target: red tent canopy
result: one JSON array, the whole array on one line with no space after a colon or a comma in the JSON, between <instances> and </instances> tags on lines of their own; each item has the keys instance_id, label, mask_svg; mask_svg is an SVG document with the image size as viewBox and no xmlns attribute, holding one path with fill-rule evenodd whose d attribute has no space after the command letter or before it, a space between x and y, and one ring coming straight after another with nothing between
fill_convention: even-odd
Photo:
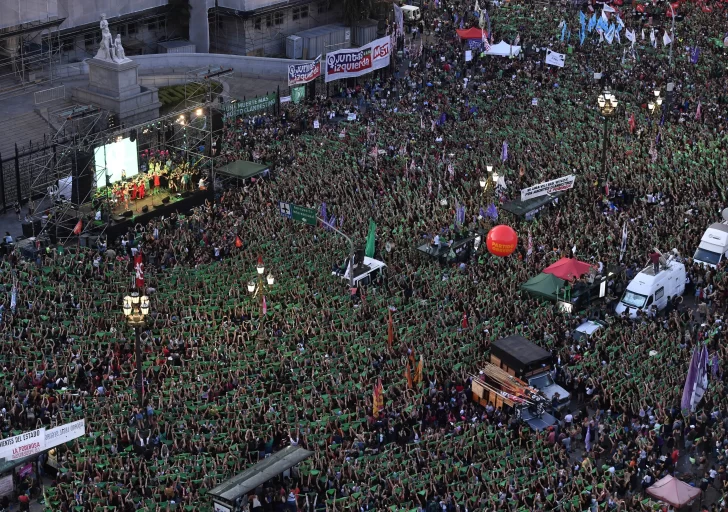
<instances>
[{"instance_id":1,"label":"red tent canopy","mask_svg":"<svg viewBox=\"0 0 728 512\"><path fill-rule=\"evenodd\" d=\"M701 490L668 475L657 482L647 489L647 493L657 499L673 506L679 508L687 504L696 498L701 494Z\"/></svg>"},{"instance_id":2,"label":"red tent canopy","mask_svg":"<svg viewBox=\"0 0 728 512\"><path fill-rule=\"evenodd\" d=\"M559 278L569 281L573 279L577 279L581 277L589 271L590 265L576 259L568 258L563 258L543 270L544 273L551 274Z\"/></svg>"},{"instance_id":3,"label":"red tent canopy","mask_svg":"<svg viewBox=\"0 0 728 512\"><path fill-rule=\"evenodd\" d=\"M484 31L482 29L473 27L468 29L460 29L456 30L458 36L462 39L482 39ZM486 36L487 38L487 31Z\"/></svg>"}]
</instances>

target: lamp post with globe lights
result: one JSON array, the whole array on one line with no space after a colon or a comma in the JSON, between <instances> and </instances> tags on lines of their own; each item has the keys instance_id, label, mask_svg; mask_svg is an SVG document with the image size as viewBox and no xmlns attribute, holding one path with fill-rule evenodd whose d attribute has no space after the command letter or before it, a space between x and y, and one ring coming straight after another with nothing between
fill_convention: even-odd
<instances>
[{"instance_id":1,"label":"lamp post with globe lights","mask_svg":"<svg viewBox=\"0 0 728 512\"><path fill-rule=\"evenodd\" d=\"M608 130L609 120L617 112L618 102L614 94L612 94L607 88L597 97L598 108L604 119L604 128L602 152L602 176L608 181L606 166L607 151L609 144L609 134Z\"/></svg>"},{"instance_id":2,"label":"lamp post with globe lights","mask_svg":"<svg viewBox=\"0 0 728 512\"><path fill-rule=\"evenodd\" d=\"M258 256L258 261L256 267L256 278L248 282L247 288L253 297L261 296L261 311L263 310L263 306L265 299L265 293L270 290L275 283L275 278L269 271L268 275L264 277L265 271L265 265L264 267L262 256Z\"/></svg>"},{"instance_id":3,"label":"lamp post with globe lights","mask_svg":"<svg viewBox=\"0 0 728 512\"><path fill-rule=\"evenodd\" d=\"M123 302L123 311L129 326L133 328L135 332L136 385L137 389L139 406L140 410L143 406L143 399L144 391L142 367L141 332L146 323L146 318L149 314L150 304L149 299L146 295L140 296L138 292L133 292L132 294L124 297Z\"/></svg>"}]
</instances>

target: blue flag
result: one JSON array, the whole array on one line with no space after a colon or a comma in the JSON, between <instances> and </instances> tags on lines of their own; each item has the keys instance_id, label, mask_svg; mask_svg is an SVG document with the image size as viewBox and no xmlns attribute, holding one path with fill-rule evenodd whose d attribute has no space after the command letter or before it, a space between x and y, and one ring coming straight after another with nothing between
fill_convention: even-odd
<instances>
[{"instance_id":1,"label":"blue flag","mask_svg":"<svg viewBox=\"0 0 728 512\"><path fill-rule=\"evenodd\" d=\"M563 42L565 40L567 29L567 25L565 21L562 26L561 36L560 40Z\"/></svg>"},{"instance_id":2,"label":"blue flag","mask_svg":"<svg viewBox=\"0 0 728 512\"><path fill-rule=\"evenodd\" d=\"M593 31L597 24L597 20L596 13L594 13L590 19L588 24L587 31L589 32Z\"/></svg>"},{"instance_id":3,"label":"blue flag","mask_svg":"<svg viewBox=\"0 0 728 512\"><path fill-rule=\"evenodd\" d=\"M586 37L586 30L583 26L580 31L580 45L583 45L584 42Z\"/></svg>"},{"instance_id":4,"label":"blue flag","mask_svg":"<svg viewBox=\"0 0 728 512\"><path fill-rule=\"evenodd\" d=\"M586 26L586 17L584 13L582 12L580 12L580 24L583 28L584 27Z\"/></svg>"}]
</instances>

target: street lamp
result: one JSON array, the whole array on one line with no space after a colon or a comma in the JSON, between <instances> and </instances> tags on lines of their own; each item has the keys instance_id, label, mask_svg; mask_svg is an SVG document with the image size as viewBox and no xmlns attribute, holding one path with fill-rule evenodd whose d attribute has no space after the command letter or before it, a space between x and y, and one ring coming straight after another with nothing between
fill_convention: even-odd
<instances>
[{"instance_id":1,"label":"street lamp","mask_svg":"<svg viewBox=\"0 0 728 512\"><path fill-rule=\"evenodd\" d=\"M134 328L135 334L135 349L137 390L140 410L143 406L143 385L142 362L141 339L141 332L146 323L146 318L149 314L150 304L149 298L145 295L141 297L138 292L134 292L130 295L123 298L123 312L130 327Z\"/></svg>"},{"instance_id":2,"label":"street lamp","mask_svg":"<svg viewBox=\"0 0 728 512\"><path fill-rule=\"evenodd\" d=\"M262 256L258 256L258 261L256 267L256 271L257 279L254 279L248 282L247 287L248 291L255 297L261 294L261 304L264 300L264 295L275 283L275 278L269 271L268 275L264 277L265 271L265 265L264 267Z\"/></svg>"},{"instance_id":3,"label":"street lamp","mask_svg":"<svg viewBox=\"0 0 728 512\"><path fill-rule=\"evenodd\" d=\"M607 88L597 98L598 107L604 119L604 132L602 154L602 175L608 181L606 170L606 160L607 150L609 143L608 123L610 118L615 114L618 106L618 102L615 96Z\"/></svg>"}]
</instances>

